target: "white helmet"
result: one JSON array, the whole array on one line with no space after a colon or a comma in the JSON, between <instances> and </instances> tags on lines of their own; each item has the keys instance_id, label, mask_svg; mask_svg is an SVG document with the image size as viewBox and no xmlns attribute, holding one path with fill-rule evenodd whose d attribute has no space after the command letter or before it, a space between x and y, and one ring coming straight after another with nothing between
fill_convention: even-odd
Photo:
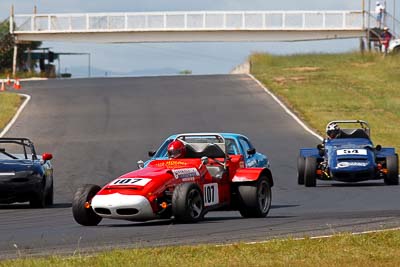
<instances>
[{"instance_id":1,"label":"white helmet","mask_svg":"<svg viewBox=\"0 0 400 267\"><path fill-rule=\"evenodd\" d=\"M340 132L340 128L336 123L332 123L328 125L327 126L326 130L327 136L329 136L331 138L335 138Z\"/></svg>"}]
</instances>

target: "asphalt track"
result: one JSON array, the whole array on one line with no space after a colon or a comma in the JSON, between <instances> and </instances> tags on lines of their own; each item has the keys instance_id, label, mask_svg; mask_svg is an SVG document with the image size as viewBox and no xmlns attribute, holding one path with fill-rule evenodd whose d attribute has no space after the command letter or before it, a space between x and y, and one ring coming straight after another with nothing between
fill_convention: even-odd
<instances>
[{"instance_id":1,"label":"asphalt track","mask_svg":"<svg viewBox=\"0 0 400 267\"><path fill-rule=\"evenodd\" d=\"M23 92L31 95L32 99L6 136L29 137L34 141L39 152L50 152L54 154L55 184L55 204L53 208L39 209L30 209L26 204L0 205L0 257L93 251L117 247L134 247L210 243L229 243L237 241L259 241L284 236L296 236L328 234L344 231L360 231L400 226L399 186L384 186L382 181L357 184L319 182L317 188L306 188L296 184L296 159L299 147L316 145L318 140L305 131L248 76L219 75L215 76L195 76L58 80L24 83ZM271 161L274 180L272 209L266 219L242 219L238 212L214 212L207 215L205 221L195 224L175 224L171 221L158 221L146 223L136 223L104 219L98 227L83 227L74 222L71 211L72 194L78 185L86 183L104 184L111 179L136 168L136 160L146 159L147 151L158 146L165 137L173 133L198 131L216 132L240 132L250 137L258 151L268 154Z\"/></svg>"}]
</instances>

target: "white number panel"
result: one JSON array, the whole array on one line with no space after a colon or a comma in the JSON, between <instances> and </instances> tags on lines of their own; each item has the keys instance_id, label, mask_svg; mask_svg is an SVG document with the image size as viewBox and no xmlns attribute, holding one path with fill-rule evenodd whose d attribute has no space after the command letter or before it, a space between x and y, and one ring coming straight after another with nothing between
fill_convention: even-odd
<instances>
[{"instance_id":1,"label":"white number panel","mask_svg":"<svg viewBox=\"0 0 400 267\"><path fill-rule=\"evenodd\" d=\"M117 186L135 185L138 186L144 186L152 180L148 178L119 178L110 183L110 185Z\"/></svg>"},{"instance_id":2,"label":"white number panel","mask_svg":"<svg viewBox=\"0 0 400 267\"><path fill-rule=\"evenodd\" d=\"M213 183L209 184L205 184L203 190L204 206L209 206L214 205L219 203L218 186L218 184L216 183Z\"/></svg>"},{"instance_id":3,"label":"white number panel","mask_svg":"<svg viewBox=\"0 0 400 267\"><path fill-rule=\"evenodd\" d=\"M367 150L365 149L339 149L341 150L337 150L337 155L367 155Z\"/></svg>"}]
</instances>

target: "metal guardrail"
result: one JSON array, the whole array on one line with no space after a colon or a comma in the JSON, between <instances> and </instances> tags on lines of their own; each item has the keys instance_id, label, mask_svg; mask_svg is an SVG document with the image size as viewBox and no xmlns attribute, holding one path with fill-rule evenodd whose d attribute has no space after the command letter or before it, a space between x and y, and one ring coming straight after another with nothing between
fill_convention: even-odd
<instances>
[{"instance_id":1,"label":"metal guardrail","mask_svg":"<svg viewBox=\"0 0 400 267\"><path fill-rule=\"evenodd\" d=\"M189 31L244 30L248 31L255 30L352 30L365 29L365 17L363 11L242 11L194 11L192 12L164 12L110 13L66 14L43 14L15 15L9 19L12 20L10 31L16 34L21 33L62 33L85 32L110 32L133 31Z\"/></svg>"}]
</instances>

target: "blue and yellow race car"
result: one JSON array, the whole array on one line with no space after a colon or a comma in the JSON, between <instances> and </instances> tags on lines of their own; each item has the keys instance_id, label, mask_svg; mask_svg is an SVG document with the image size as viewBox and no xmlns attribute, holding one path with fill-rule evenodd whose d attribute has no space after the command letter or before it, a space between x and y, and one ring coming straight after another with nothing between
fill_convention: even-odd
<instances>
[{"instance_id":1,"label":"blue and yellow race car","mask_svg":"<svg viewBox=\"0 0 400 267\"><path fill-rule=\"evenodd\" d=\"M326 128L327 134L327 138L315 148L301 148L297 163L298 175L298 184L308 187L316 187L316 179L325 180L334 180L344 182L357 182L369 180L383 179L386 185L399 185L398 168L398 156L395 152L395 148L391 147L374 146L370 138L370 128L367 122L360 120L345 120L341 121L333 121L329 122ZM352 127L348 128L349 124Z\"/></svg>"},{"instance_id":2,"label":"blue and yellow race car","mask_svg":"<svg viewBox=\"0 0 400 267\"><path fill-rule=\"evenodd\" d=\"M258 152L247 137L243 135L234 133L221 133L221 135L226 141L226 143L228 155L243 155L244 159L244 163L246 168L253 167L270 167L270 163L267 156ZM149 151L148 155L152 158L144 163L140 161L138 163L139 166L147 166L148 163L153 160L168 159L167 150L168 145L179 135L177 133L176 135L172 135L167 138L156 151ZM196 133L197 137L200 133ZM204 132L205 136L208 134Z\"/></svg>"}]
</instances>

